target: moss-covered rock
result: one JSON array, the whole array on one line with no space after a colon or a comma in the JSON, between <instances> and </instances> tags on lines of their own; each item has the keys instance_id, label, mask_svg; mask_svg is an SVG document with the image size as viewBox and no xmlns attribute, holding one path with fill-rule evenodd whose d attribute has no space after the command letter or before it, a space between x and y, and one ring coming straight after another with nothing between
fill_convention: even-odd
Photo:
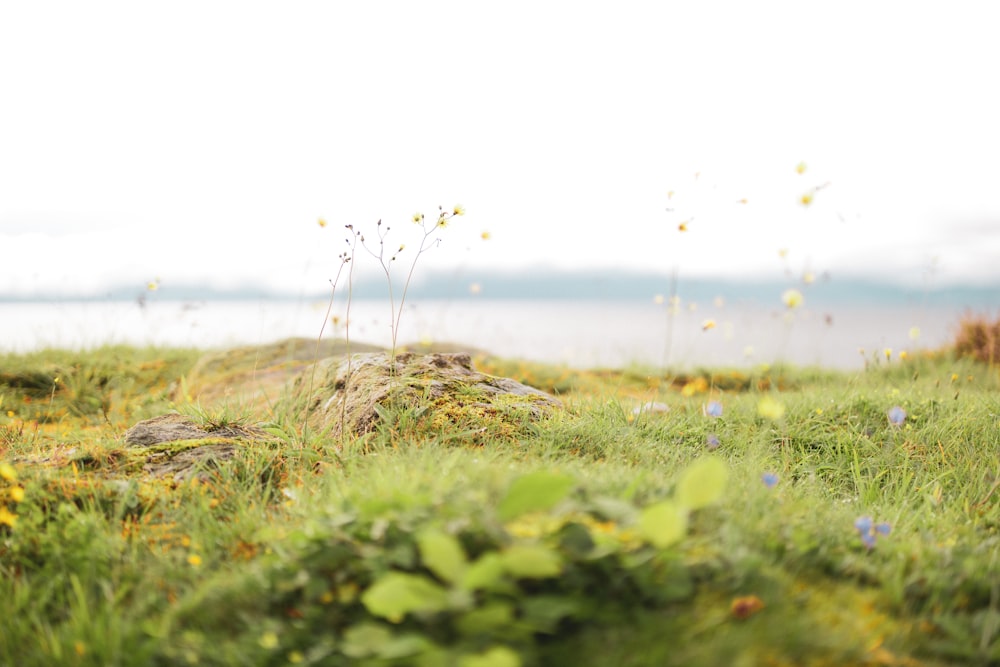
<instances>
[{"instance_id":1,"label":"moss-covered rock","mask_svg":"<svg viewBox=\"0 0 1000 667\"><path fill-rule=\"evenodd\" d=\"M310 424L316 428L327 429L335 436L352 434L362 435L373 430L383 414L392 409L414 410L431 424L441 427L458 424L468 428L499 429L537 419L563 406L559 400L539 390L511 379L484 374L473 369L470 355L465 353L401 353L394 356L383 352L336 357L320 361L314 370L305 372L296 382L293 390L306 398Z\"/></svg>"}]
</instances>

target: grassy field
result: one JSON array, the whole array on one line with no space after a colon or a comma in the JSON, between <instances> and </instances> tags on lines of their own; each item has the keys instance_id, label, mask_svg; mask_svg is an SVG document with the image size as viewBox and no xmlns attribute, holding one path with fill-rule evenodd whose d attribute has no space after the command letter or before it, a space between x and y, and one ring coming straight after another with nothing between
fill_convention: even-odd
<instances>
[{"instance_id":1,"label":"grassy field","mask_svg":"<svg viewBox=\"0 0 1000 667\"><path fill-rule=\"evenodd\" d=\"M186 380L201 351L113 348L77 353L58 351L0 357L0 665L458 665L473 667L532 665L1000 665L1000 377L992 365L945 352L877 363L857 374L782 367L669 375L643 367L590 372L491 358L476 359L477 368L559 395L567 408L544 418L476 433L409 407L386 406L377 430L359 439L336 439L302 426L302 406L288 399L251 411L232 399L199 405L184 399ZM235 456L185 481L151 476L122 435L135 422L177 410L207 425L250 423L262 426L270 437L238 446ZM666 405L666 411L634 411L649 401Z\"/></svg>"}]
</instances>

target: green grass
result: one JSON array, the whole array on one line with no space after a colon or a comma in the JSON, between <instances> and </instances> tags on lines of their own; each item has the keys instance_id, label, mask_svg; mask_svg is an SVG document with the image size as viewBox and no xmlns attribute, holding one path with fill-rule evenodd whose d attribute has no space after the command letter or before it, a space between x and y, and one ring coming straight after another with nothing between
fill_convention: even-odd
<instances>
[{"instance_id":1,"label":"green grass","mask_svg":"<svg viewBox=\"0 0 1000 667\"><path fill-rule=\"evenodd\" d=\"M0 460L12 464L17 480L0 481L15 527L0 526L0 665L561 665L899 665L1000 664L1000 378L990 366L940 355L875 366L860 374L784 368L740 372L721 369L671 377L643 368L584 372L512 361L479 359L479 367L559 394L568 410L515 432L464 438L389 408L380 429L354 442L333 441L299 428L300 407L279 401L259 413L240 412L239 406L188 404L182 382L201 355L196 351L107 348L85 353L54 351L0 358ZM236 458L198 480L180 483L147 478L121 440L129 425L177 409L208 424L255 422L275 438L240 447ZM719 502L691 511L683 537L659 548L643 525L648 509L666 500L683 502L677 483L694 462L719 456L729 473ZM853 526L861 515L892 526L869 550ZM777 422L757 414L764 395L786 408ZM670 405L667 413L633 415L632 408L653 399ZM886 412L898 404L908 413L903 426L891 426ZM722 417L705 417L702 406L711 399L723 403ZM773 489L761 482L765 471L779 477ZM711 433L721 444L710 454L705 443Z\"/></svg>"}]
</instances>

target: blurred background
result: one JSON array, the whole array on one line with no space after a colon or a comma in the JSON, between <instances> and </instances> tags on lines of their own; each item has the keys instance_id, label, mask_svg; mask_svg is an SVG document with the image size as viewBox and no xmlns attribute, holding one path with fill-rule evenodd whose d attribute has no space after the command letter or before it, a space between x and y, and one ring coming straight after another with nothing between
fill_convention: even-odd
<instances>
[{"instance_id":1,"label":"blurred background","mask_svg":"<svg viewBox=\"0 0 1000 667\"><path fill-rule=\"evenodd\" d=\"M1000 304L1000 203L997 199L1000 101L989 86L1000 47L992 34L1000 9L985 0L938 6L901 2L546 2L464 3L422 2L4 3L0 13L0 351L122 342L208 346L271 340L288 335L344 335L347 284L354 287L351 336L384 344L392 335L386 281L378 259L349 241L352 224L376 255L382 234L389 263L396 306L423 241L398 331L401 340L455 340L502 354L582 365L641 363L756 363L780 360L848 367L862 364L866 354L939 345L964 311L995 311ZM438 214L457 206L465 212L436 229ZM354 248L353 274L343 273L340 255ZM339 289L328 321L325 307L335 278Z\"/></svg>"}]
</instances>

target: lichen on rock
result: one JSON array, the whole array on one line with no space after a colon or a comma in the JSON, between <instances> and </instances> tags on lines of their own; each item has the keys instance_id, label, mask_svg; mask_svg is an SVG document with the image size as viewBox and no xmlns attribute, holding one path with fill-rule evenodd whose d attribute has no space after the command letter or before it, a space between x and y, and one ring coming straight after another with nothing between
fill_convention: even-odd
<instances>
[{"instance_id":1,"label":"lichen on rock","mask_svg":"<svg viewBox=\"0 0 1000 667\"><path fill-rule=\"evenodd\" d=\"M470 355L463 353L395 354L369 353L324 359L317 364L314 373L308 370L295 382L294 391L305 396L311 426L328 430L333 436L360 435L373 431L387 409L416 409L431 427L442 428L450 424L473 428L508 430L525 422L536 420L563 406L559 400L539 390L508 378L497 377L478 372L473 368Z\"/></svg>"}]
</instances>

